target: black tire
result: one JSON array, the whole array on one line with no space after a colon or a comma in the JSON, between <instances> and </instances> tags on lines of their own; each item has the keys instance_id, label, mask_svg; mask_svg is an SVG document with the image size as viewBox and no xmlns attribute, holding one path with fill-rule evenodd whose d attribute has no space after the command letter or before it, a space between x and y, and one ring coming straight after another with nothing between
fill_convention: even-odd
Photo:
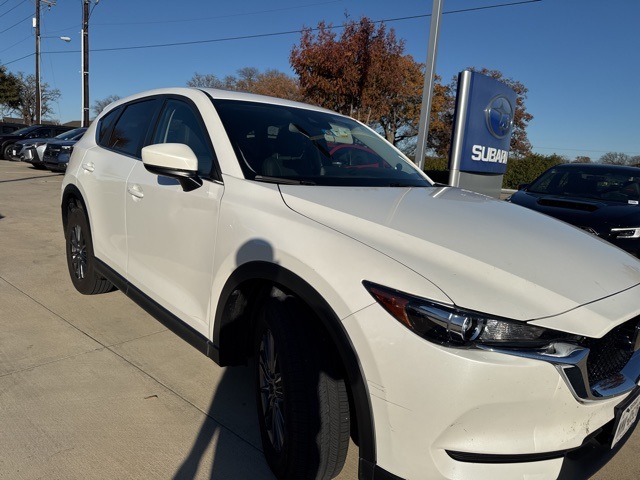
<instances>
[{"instance_id":1,"label":"black tire","mask_svg":"<svg viewBox=\"0 0 640 480\"><path fill-rule=\"evenodd\" d=\"M14 144L10 144L5 146L2 153L3 153L3 158L6 160L10 160L10 156L9 151L13 145Z\"/></svg>"},{"instance_id":2,"label":"black tire","mask_svg":"<svg viewBox=\"0 0 640 480\"><path fill-rule=\"evenodd\" d=\"M79 206L71 204L69 212L65 232L67 265L72 282L77 291L85 295L100 294L113 290L113 284L96 272L91 233L85 211Z\"/></svg>"},{"instance_id":3,"label":"black tire","mask_svg":"<svg viewBox=\"0 0 640 480\"><path fill-rule=\"evenodd\" d=\"M311 316L293 296L268 300L262 311L257 325L254 345L255 361L256 398L263 449L267 462L278 479L331 479L338 475L344 464L348 448L350 423L348 396L344 381L339 374L335 364L335 357L321 336L313 333L309 326Z\"/></svg>"}]
</instances>

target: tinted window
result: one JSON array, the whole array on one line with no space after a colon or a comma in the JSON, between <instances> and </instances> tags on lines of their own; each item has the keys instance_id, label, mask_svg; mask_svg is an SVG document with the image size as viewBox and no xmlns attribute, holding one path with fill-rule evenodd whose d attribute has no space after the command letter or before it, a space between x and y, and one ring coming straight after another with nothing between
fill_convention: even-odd
<instances>
[{"instance_id":1,"label":"tinted window","mask_svg":"<svg viewBox=\"0 0 640 480\"><path fill-rule=\"evenodd\" d=\"M84 128L77 128L75 129L69 130L61 133L54 138L59 139L68 140L71 139L79 139L82 135L86 129Z\"/></svg>"},{"instance_id":2,"label":"tinted window","mask_svg":"<svg viewBox=\"0 0 640 480\"><path fill-rule=\"evenodd\" d=\"M218 100L214 103L246 177L261 181L284 181L323 185L344 186L433 186L414 165L378 135L354 120L337 114L294 107L226 100Z\"/></svg>"},{"instance_id":3,"label":"tinted window","mask_svg":"<svg viewBox=\"0 0 640 480\"><path fill-rule=\"evenodd\" d=\"M108 113L100 119L97 129L98 133L97 143L103 146L107 146L107 144L111 130L119 114L123 110L120 108L116 108Z\"/></svg>"},{"instance_id":4,"label":"tinted window","mask_svg":"<svg viewBox=\"0 0 640 480\"><path fill-rule=\"evenodd\" d=\"M620 202L636 205L640 203L640 169L630 168L619 168L604 166L596 168L566 168L558 167L548 170L530 185L527 190L536 193L549 194L582 198L588 198Z\"/></svg>"},{"instance_id":5,"label":"tinted window","mask_svg":"<svg viewBox=\"0 0 640 480\"><path fill-rule=\"evenodd\" d=\"M37 128L39 129L35 130L28 135L29 138L48 138L52 136L53 130L52 128Z\"/></svg>"},{"instance_id":6,"label":"tinted window","mask_svg":"<svg viewBox=\"0 0 640 480\"><path fill-rule=\"evenodd\" d=\"M198 159L198 173L203 176L210 176L212 171L213 163L213 153L210 148L205 131L199 116L190 105L182 101L174 99L169 99L166 103L162 112L158 123L158 127L152 140L152 144L164 143L180 143L188 145L193 151Z\"/></svg>"},{"instance_id":7,"label":"tinted window","mask_svg":"<svg viewBox=\"0 0 640 480\"><path fill-rule=\"evenodd\" d=\"M130 104L125 107L123 114L119 117L112 131L106 146L117 151L131 156L140 157L140 152L149 129L150 123L153 120L158 101L155 99Z\"/></svg>"},{"instance_id":8,"label":"tinted window","mask_svg":"<svg viewBox=\"0 0 640 480\"><path fill-rule=\"evenodd\" d=\"M18 136L23 136L25 137L38 128L39 127L33 126L28 126L15 131L11 134Z\"/></svg>"}]
</instances>

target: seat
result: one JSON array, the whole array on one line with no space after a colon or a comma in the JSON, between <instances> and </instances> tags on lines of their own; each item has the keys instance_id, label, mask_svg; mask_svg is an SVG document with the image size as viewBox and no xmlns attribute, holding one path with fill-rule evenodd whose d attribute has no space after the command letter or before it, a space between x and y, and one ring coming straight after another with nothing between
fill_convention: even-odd
<instances>
[{"instance_id":1,"label":"seat","mask_svg":"<svg viewBox=\"0 0 640 480\"><path fill-rule=\"evenodd\" d=\"M303 176L316 175L320 169L320 161L317 154L317 150L311 145L309 140L302 134L294 129L293 124L286 127L282 127L279 132L276 141L276 145L274 153L263 161L262 170L262 174L266 176L281 177L298 177Z\"/></svg>"}]
</instances>

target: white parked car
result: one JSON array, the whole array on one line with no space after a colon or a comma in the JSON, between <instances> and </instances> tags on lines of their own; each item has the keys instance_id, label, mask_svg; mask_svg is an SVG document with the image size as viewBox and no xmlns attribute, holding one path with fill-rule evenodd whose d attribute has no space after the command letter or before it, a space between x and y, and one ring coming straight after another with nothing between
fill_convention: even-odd
<instances>
[{"instance_id":1,"label":"white parked car","mask_svg":"<svg viewBox=\"0 0 640 480\"><path fill-rule=\"evenodd\" d=\"M254 356L258 416L266 460L279 479L330 478L341 472L350 434L359 447L359 479L459 478L490 479L579 477L623 444L635 424L640 402L637 384L640 377L640 261L583 231L526 209L459 189L436 186L396 149L363 124L325 109L272 98L210 89L176 88L150 91L119 100L104 110L75 147L62 185L62 211L69 271L75 287L84 294L104 293L116 287L220 365L243 364Z\"/></svg>"}]
</instances>

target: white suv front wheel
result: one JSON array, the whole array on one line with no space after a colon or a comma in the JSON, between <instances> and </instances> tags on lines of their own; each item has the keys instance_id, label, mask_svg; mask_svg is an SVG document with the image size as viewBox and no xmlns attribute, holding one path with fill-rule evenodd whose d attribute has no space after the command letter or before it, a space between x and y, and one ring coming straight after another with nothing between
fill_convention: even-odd
<instances>
[{"instance_id":1,"label":"white suv front wheel","mask_svg":"<svg viewBox=\"0 0 640 480\"><path fill-rule=\"evenodd\" d=\"M264 453L268 463L278 479L329 479L338 475L344 464L348 447L350 422L348 397L344 381L338 373L332 357L322 339L310 326L311 316L294 296L268 299L260 316L256 331L254 346L257 409Z\"/></svg>"}]
</instances>

